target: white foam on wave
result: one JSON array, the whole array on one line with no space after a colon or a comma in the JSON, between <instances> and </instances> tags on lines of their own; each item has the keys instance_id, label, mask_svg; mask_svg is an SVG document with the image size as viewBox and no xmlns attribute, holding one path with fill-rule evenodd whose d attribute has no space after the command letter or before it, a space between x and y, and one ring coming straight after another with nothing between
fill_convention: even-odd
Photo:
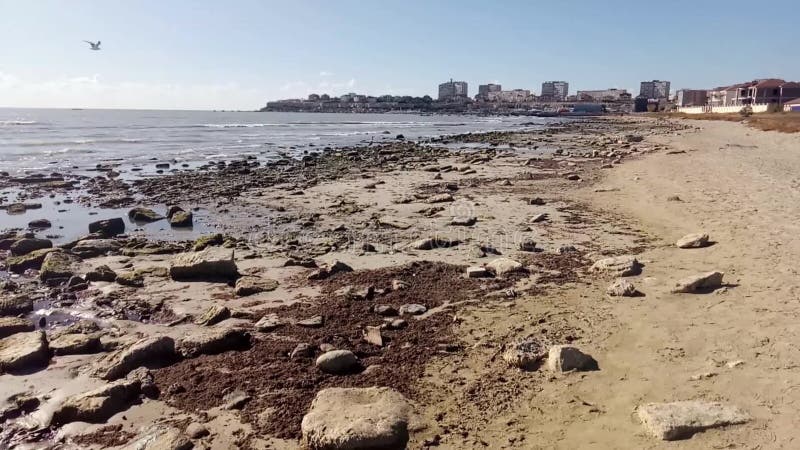
<instances>
[{"instance_id":1,"label":"white foam on wave","mask_svg":"<svg viewBox=\"0 0 800 450\"><path fill-rule=\"evenodd\" d=\"M6 120L4 121L0 121L0 126L7 125L31 125L39 123L37 121L27 120Z\"/></svg>"}]
</instances>

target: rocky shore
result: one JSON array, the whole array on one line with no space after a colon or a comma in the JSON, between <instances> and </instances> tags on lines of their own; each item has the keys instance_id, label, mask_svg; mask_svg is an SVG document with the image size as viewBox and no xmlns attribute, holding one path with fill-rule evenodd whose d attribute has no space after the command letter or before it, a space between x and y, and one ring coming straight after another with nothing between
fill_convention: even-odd
<instances>
[{"instance_id":1,"label":"rocky shore","mask_svg":"<svg viewBox=\"0 0 800 450\"><path fill-rule=\"evenodd\" d=\"M32 200L56 193L91 207L125 208L125 217L85 217L86 235L60 244L48 238L48 218L31 215L30 229L5 231L0 238L3 277L0 300L0 447L175 449L204 448L537 448L558 417L539 417L543 408L558 412L565 423L599 420L598 427L610 427L621 416L605 412L617 406L586 399L583 387L636 360L612 349L614 329L625 328L617 309L661 295L662 285L652 280L650 251L699 255L722 244L704 229L690 229L670 242L599 197L626 193L607 181L630 163L685 155L674 143L699 131L683 122L647 119L605 118L557 124L543 131L455 135L426 141L323 150L298 159L282 157L270 162L238 160L136 180L107 167L94 177L56 173L0 178L0 187L20 190L16 203L1 203L5 211L36 211ZM685 438L707 429L749 423L752 413L727 400L698 394L643 396L625 408L636 411L638 430L622 440L635 446ZM671 299L732 290L737 283L722 266L695 265L689 274L662 282ZM219 231L191 240L159 241L129 233L131 221L189 228L201 209ZM684 349L665 349L667 359Z\"/></svg>"}]
</instances>

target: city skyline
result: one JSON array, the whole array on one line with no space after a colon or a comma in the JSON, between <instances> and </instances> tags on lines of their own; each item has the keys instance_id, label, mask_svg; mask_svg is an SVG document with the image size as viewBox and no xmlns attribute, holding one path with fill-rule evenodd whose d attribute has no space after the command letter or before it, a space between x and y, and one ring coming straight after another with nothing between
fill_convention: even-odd
<instances>
[{"instance_id":1,"label":"city skyline","mask_svg":"<svg viewBox=\"0 0 800 450\"><path fill-rule=\"evenodd\" d=\"M671 89L705 89L760 78L800 79L800 62L793 58L793 12L800 12L797 2L781 0L773 7L784 12L770 19L774 29L769 34L754 32L749 18L737 11L748 6L744 1L691 3L680 1L662 10L656 27L650 17L642 17L639 3L628 0L600 4L578 0L558 8L508 1L500 8L478 2L415 2L368 4L352 1L259 2L251 0L237 2L234 7L208 1L163 3L147 0L133 4L109 4L96 1L73 2L67 7L58 1L22 2L0 0L4 13L0 21L0 38L11 45L0 47L0 107L103 107L205 109L255 109L268 100L304 97L312 93L338 95L354 92L437 97L437 85L450 78L469 82L473 96L479 84L495 84L538 92L543 81L562 80L570 82L570 91L616 88L637 94L642 80L671 80ZM82 40L102 41L101 51L91 51ZM747 64L729 56L731 48L747 57ZM387 19L399 27L386 27Z\"/></svg>"}]
</instances>

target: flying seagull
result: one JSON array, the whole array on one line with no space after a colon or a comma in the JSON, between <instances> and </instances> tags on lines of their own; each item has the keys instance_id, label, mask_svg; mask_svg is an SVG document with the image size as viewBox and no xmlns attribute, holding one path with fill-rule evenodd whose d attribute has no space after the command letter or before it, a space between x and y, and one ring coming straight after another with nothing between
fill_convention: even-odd
<instances>
[{"instance_id":1,"label":"flying seagull","mask_svg":"<svg viewBox=\"0 0 800 450\"><path fill-rule=\"evenodd\" d=\"M91 50L100 50L100 47L101 41L97 41L96 43L89 41L85 41L85 40L83 41L87 43L91 46Z\"/></svg>"}]
</instances>

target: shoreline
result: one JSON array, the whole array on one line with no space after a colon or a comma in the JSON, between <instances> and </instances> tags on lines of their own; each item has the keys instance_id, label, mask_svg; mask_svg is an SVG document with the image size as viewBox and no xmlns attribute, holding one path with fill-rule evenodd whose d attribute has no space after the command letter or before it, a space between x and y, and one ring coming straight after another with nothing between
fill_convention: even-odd
<instances>
[{"instance_id":1,"label":"shoreline","mask_svg":"<svg viewBox=\"0 0 800 450\"><path fill-rule=\"evenodd\" d=\"M110 431L132 443L145 427L159 423L182 434L190 423L202 424L212 435L194 442L212 448L296 448L300 421L320 387L393 386L413 404L410 445L467 448L532 446L547 441L560 448L573 448L585 441L638 447L659 444L626 416L638 402L728 397L740 385L725 383L734 373L691 383L680 381L701 370L702 346L717 346L716 340L684 341L675 332L686 329L698 338L679 311L703 315L705 300L732 325L736 319L720 308L749 290L730 265L747 263L741 258L717 265L732 251L723 220L703 221L702 194L675 192L684 202L667 201L664 190L678 190L681 176L710 190L702 175L686 171L655 180L651 174L679 164L699 164L697 146L720 141L716 124L700 132L692 123L645 119L615 118L582 121L542 132L452 136L442 139L463 144L477 139L489 147L461 153L406 143L377 149L370 155L348 150L333 151L329 162L307 161L277 179L265 173L222 171L194 181L209 203L241 224L231 237L220 237L212 251L232 249L240 280L221 283L205 278L192 282L172 279L169 269L192 244L164 245L113 237L116 249L70 262L69 272L82 276L101 264L124 276L117 281L92 281L71 300L63 284L47 288L52 309L99 321L100 329L74 329L80 322L47 327L48 336L56 343L64 332L99 339L99 353L52 357L47 368L24 376L3 374L4 392L41 399L38 407L23 416L36 432L13 425L0 435L0 443L36 438L42 430L57 431L54 440L69 440L86 433L98 439ZM89 426L75 422L60 428L46 426L48 415L66 398L104 384L93 374L101 356L125 351L134 341L154 336L170 336L180 349L195 341L201 350L164 362L150 372L161 394L138 405L124 402L114 414ZM553 374L545 368L521 371L503 359L518 340L534 338L543 344L571 344L598 360L600 371ZM634 254L645 266L632 280L644 297L604 297L605 287L614 278L588 270L596 259ZM733 284L723 294L693 298L665 293L676 272L688 274L722 267ZM757 417L756 424L708 432L691 441L702 448L720 442L760 442L745 436L763 424L759 407L748 401L741 405ZM352 351L360 362L355 374L329 375L314 367L314 359L331 349ZM719 242L708 249L677 250L667 241L703 228ZM188 189L177 177L138 185L147 193L166 195ZM15 280L14 298L43 290L36 280L24 277ZM215 308L228 319L197 324ZM237 295L242 279L258 287L253 294ZM365 339L371 326L379 326L380 345ZM376 311L409 310L419 303L421 314L384 314ZM503 273L495 263L505 258L519 262ZM467 268L490 269L479 278L467 277ZM273 313L280 324L266 328L261 325ZM638 366L636 352L643 352L648 364ZM720 390L716 395L704 395L710 385ZM219 195L233 184L236 195ZM318 315L322 324L302 325ZM247 399L227 408L236 395ZM636 347L637 339L647 343L647 350ZM727 148L742 155L745 146Z\"/></svg>"}]
</instances>

